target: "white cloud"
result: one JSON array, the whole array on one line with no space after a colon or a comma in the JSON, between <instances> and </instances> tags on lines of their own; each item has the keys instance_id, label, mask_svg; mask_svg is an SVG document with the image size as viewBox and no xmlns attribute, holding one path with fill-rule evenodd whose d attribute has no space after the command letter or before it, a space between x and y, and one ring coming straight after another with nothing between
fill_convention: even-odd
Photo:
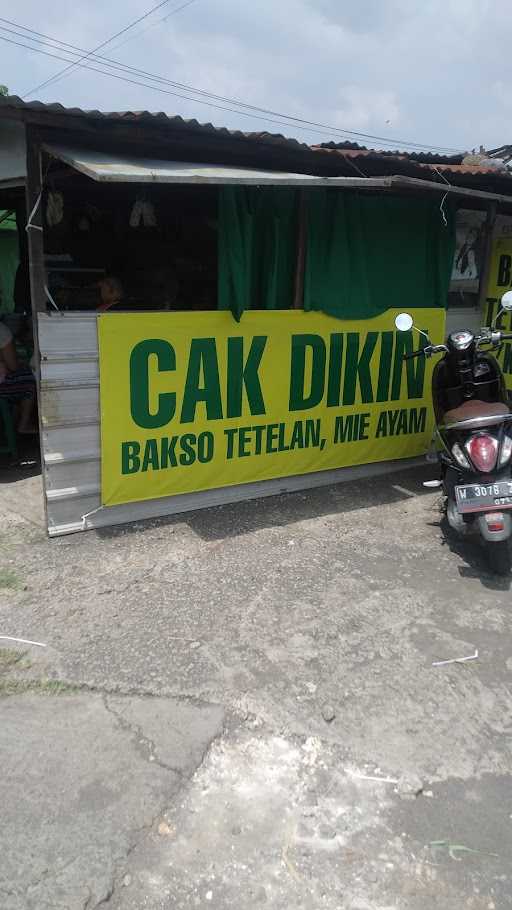
<instances>
[{"instance_id":1,"label":"white cloud","mask_svg":"<svg viewBox=\"0 0 512 910\"><path fill-rule=\"evenodd\" d=\"M350 123L354 130L370 131L375 123L379 124L379 129L388 124L394 128L400 126L400 111L399 102L394 92L387 90L372 89L355 85L348 85L339 89L340 104L331 114L332 123Z\"/></svg>"},{"instance_id":2,"label":"white cloud","mask_svg":"<svg viewBox=\"0 0 512 910\"><path fill-rule=\"evenodd\" d=\"M419 4L404 0L359 0L358 4L346 4L333 0L264 0L250 3L237 0L200 0L158 26L147 28L165 12L158 13L138 28L148 29L120 46L113 55L131 65L223 95L241 98L250 103L350 129L456 148L499 145L509 139L511 77L512 7L507 0L433 0ZM266 123L84 71L76 71L41 94L42 100L103 109L139 109L164 110L240 128L286 132L309 141L326 140L326 136ZM57 0L44 8L33 0L19 0L11 17L40 31L90 49L146 10L152 0L101 0L78 4ZM14 92L22 92L56 72L63 64L2 43L2 81Z\"/></svg>"}]
</instances>

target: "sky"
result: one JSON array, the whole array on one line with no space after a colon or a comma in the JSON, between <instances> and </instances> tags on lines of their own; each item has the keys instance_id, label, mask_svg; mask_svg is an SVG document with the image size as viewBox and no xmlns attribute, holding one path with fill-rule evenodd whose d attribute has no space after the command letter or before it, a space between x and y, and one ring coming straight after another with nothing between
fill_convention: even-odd
<instances>
[{"instance_id":1,"label":"sky","mask_svg":"<svg viewBox=\"0 0 512 910\"><path fill-rule=\"evenodd\" d=\"M186 0L172 0L99 53L138 69L215 94L324 125L304 129L277 116L261 120L177 96L175 87L159 83L166 93L76 67L57 82L26 97L88 109L164 111L231 128L280 133L311 143L350 139L372 147L405 147L403 141L457 150L492 148L512 141L512 5L509 0L338 0L194 0L186 9L171 13ZM39 0L18 0L14 3L0 3L0 14L16 23L89 51L155 6L158 0L88 0L84 3L62 0L43 5ZM2 41L1 80L12 94L23 95L62 69L66 64ZM340 131L353 131L384 137L384 141L359 139ZM0 37L30 43L5 31L14 27L1 21ZM142 77L124 74L137 82Z\"/></svg>"}]
</instances>

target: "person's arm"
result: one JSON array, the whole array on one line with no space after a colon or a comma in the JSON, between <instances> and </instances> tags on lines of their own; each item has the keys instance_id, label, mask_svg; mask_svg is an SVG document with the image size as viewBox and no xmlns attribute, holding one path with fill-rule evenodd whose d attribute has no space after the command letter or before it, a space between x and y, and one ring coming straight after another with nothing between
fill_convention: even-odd
<instances>
[{"instance_id":1,"label":"person's arm","mask_svg":"<svg viewBox=\"0 0 512 910\"><path fill-rule=\"evenodd\" d=\"M13 372L18 369L18 364L17 357L15 349L14 343L11 339L1 350L1 355L6 367L9 372Z\"/></svg>"}]
</instances>

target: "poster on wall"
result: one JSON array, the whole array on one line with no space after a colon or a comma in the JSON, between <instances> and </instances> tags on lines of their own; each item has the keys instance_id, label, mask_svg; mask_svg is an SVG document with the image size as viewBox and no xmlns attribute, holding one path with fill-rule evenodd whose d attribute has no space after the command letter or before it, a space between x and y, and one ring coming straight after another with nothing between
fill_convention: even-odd
<instances>
[{"instance_id":1,"label":"poster on wall","mask_svg":"<svg viewBox=\"0 0 512 910\"><path fill-rule=\"evenodd\" d=\"M456 217L456 245L451 278L451 289L477 293L479 288L479 283L485 246L483 240L483 230L486 218L486 212L458 209Z\"/></svg>"},{"instance_id":2,"label":"poster on wall","mask_svg":"<svg viewBox=\"0 0 512 910\"><path fill-rule=\"evenodd\" d=\"M348 323L323 314L298 311L250 311L237 324L228 312L104 314L98 317L100 372L102 505L107 506L422 454L428 449L432 431L430 381L433 362L422 357L404 361L403 355L421 346L418 333L399 333L394 328L395 309L377 318ZM443 339L445 315L444 309L417 309L415 322L437 343Z\"/></svg>"},{"instance_id":3,"label":"poster on wall","mask_svg":"<svg viewBox=\"0 0 512 910\"><path fill-rule=\"evenodd\" d=\"M507 332L512 331L512 317L510 313L505 312L498 316L501 298L505 292L511 289L512 285L512 218L498 215L493 234L489 275L485 305L485 311L482 315L484 325L492 326L497 318L497 327ZM512 389L512 346L511 342L504 342L496 356L504 373L507 387Z\"/></svg>"}]
</instances>

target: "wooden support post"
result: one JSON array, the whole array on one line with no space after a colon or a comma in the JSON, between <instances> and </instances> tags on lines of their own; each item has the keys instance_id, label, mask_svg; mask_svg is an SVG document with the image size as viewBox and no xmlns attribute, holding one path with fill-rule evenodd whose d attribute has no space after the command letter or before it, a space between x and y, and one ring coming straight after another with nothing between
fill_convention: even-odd
<instances>
[{"instance_id":1,"label":"wooden support post","mask_svg":"<svg viewBox=\"0 0 512 910\"><path fill-rule=\"evenodd\" d=\"M496 218L497 204L492 201L487 211L487 217L483 229L483 256L480 277L478 300L478 309L482 316L482 322L486 315L485 301L486 301L490 274L492 253L492 245L493 235Z\"/></svg>"},{"instance_id":2,"label":"wooden support post","mask_svg":"<svg viewBox=\"0 0 512 910\"><path fill-rule=\"evenodd\" d=\"M42 197L41 147L38 135L26 126L27 168L26 193L26 219L35 227L29 227L26 232L28 253L30 284L33 340L37 397L41 467L43 485L43 498L45 525L48 526L45 473L43 423L42 424L43 406L41 387L41 375L38 327L38 314L46 312L46 294L45 290L46 276L44 257L44 248L42 224ZM32 215L37 202L36 210Z\"/></svg>"},{"instance_id":3,"label":"wooden support post","mask_svg":"<svg viewBox=\"0 0 512 910\"><path fill-rule=\"evenodd\" d=\"M27 230L27 236L32 312L36 332L37 313L46 312L46 296L45 289L46 277L44 259L44 252L42 222L42 202L41 147L37 134L27 127L26 133L27 153L26 210L27 223L30 219L31 226Z\"/></svg>"},{"instance_id":4,"label":"wooden support post","mask_svg":"<svg viewBox=\"0 0 512 910\"><path fill-rule=\"evenodd\" d=\"M306 211L304 189L299 191L299 204L298 221L297 244L296 274L295 279L295 290L293 308L298 309L303 309L304 305L304 281L307 227L306 222Z\"/></svg>"}]
</instances>

